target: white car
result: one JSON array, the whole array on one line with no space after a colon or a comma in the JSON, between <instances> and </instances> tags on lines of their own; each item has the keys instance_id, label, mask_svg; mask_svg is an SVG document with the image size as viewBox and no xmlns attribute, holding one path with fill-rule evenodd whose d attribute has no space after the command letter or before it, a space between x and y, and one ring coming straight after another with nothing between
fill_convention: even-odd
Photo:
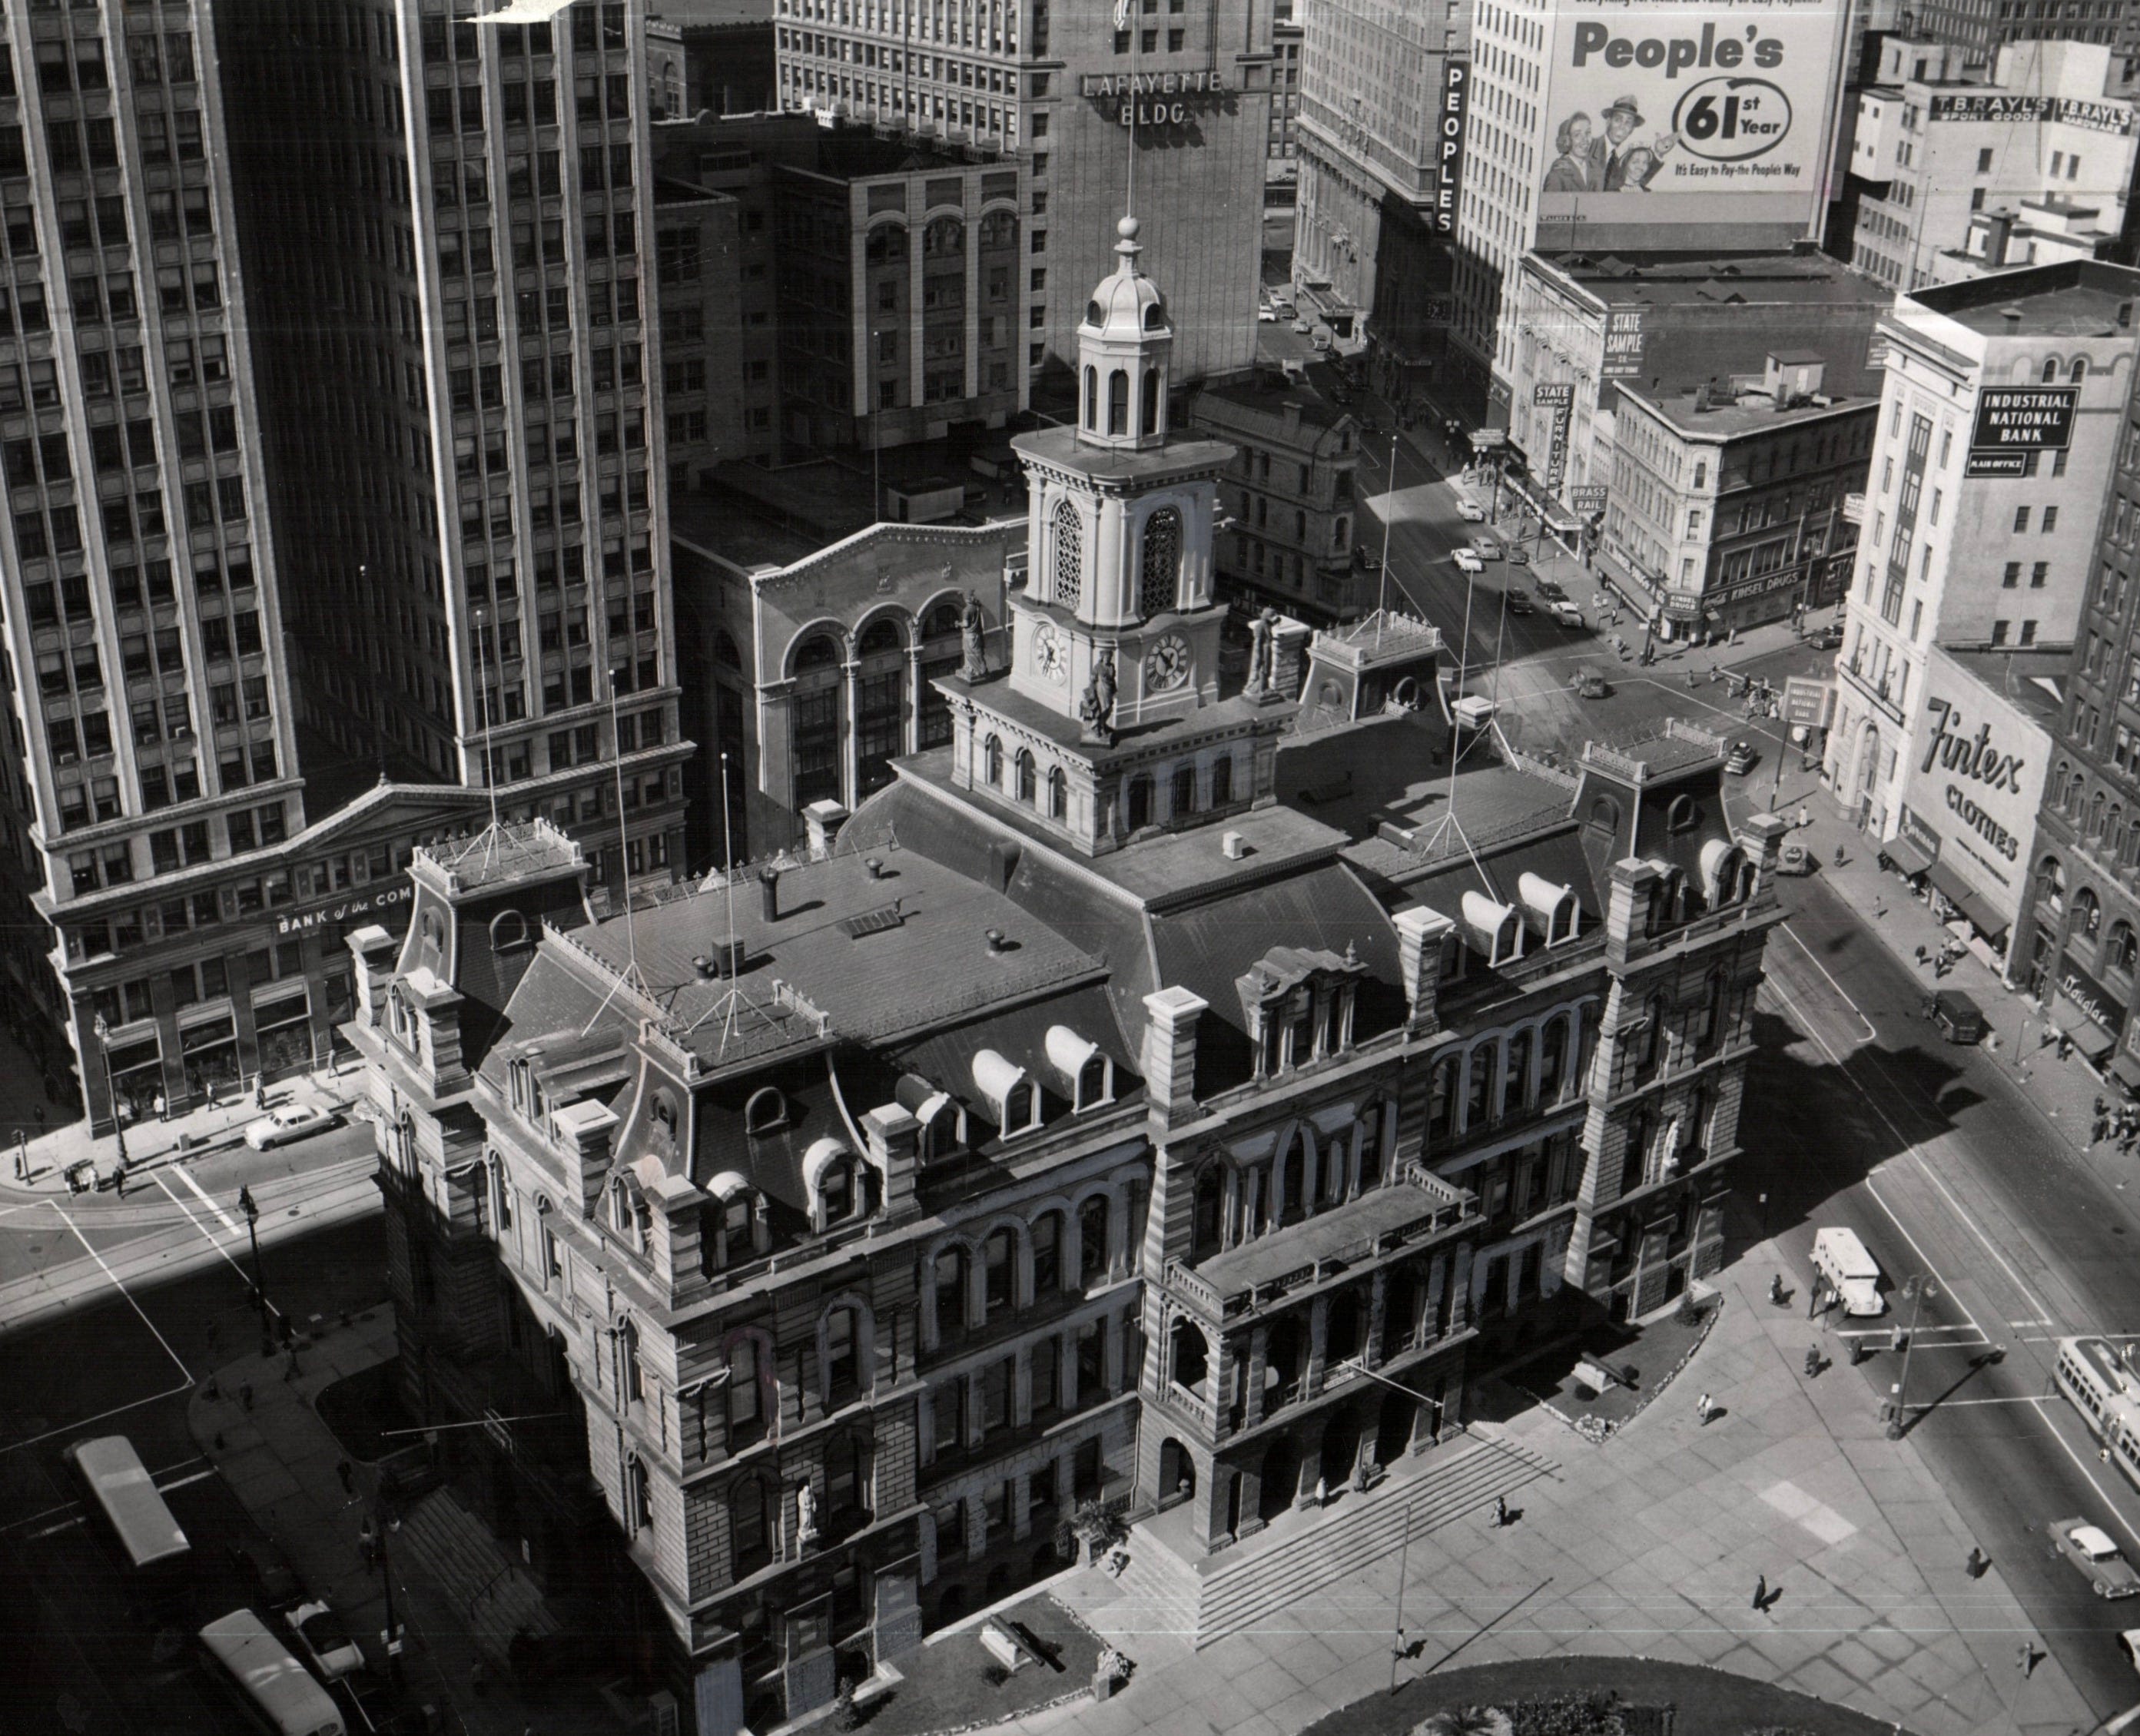
<instances>
[{"instance_id":1,"label":"white car","mask_svg":"<svg viewBox=\"0 0 2140 1736\"><path fill-rule=\"evenodd\" d=\"M1257 317L1259 322L1277 322L1279 317L1275 311L1267 307L1259 307Z\"/></svg>"},{"instance_id":2,"label":"white car","mask_svg":"<svg viewBox=\"0 0 2140 1736\"><path fill-rule=\"evenodd\" d=\"M300 1650L308 1657L323 1679L331 1683L360 1671L365 1667L364 1655L342 1622L324 1601L302 1604L286 1612L283 1618L297 1641Z\"/></svg>"},{"instance_id":3,"label":"white car","mask_svg":"<svg viewBox=\"0 0 2140 1736\"><path fill-rule=\"evenodd\" d=\"M1312 322L1303 318L1296 317L1292 322L1292 329L1297 333L1303 335L1309 334L1313 329Z\"/></svg>"},{"instance_id":4,"label":"white car","mask_svg":"<svg viewBox=\"0 0 2140 1736\"><path fill-rule=\"evenodd\" d=\"M1486 515L1485 510L1475 503L1467 499L1459 499L1456 509L1459 518L1466 522L1481 523L1485 521Z\"/></svg>"},{"instance_id":5,"label":"white car","mask_svg":"<svg viewBox=\"0 0 2140 1736\"><path fill-rule=\"evenodd\" d=\"M1473 574L1482 573L1485 569L1485 561L1475 550L1467 548L1458 548L1452 551L1452 559L1460 570Z\"/></svg>"},{"instance_id":6,"label":"white car","mask_svg":"<svg viewBox=\"0 0 2140 1736\"><path fill-rule=\"evenodd\" d=\"M337 1118L323 1109L307 1104L290 1104L249 1124L244 1130L245 1143L253 1149L263 1151L302 1139L336 1124Z\"/></svg>"},{"instance_id":7,"label":"white car","mask_svg":"<svg viewBox=\"0 0 2140 1736\"><path fill-rule=\"evenodd\" d=\"M1548 612L1564 627L1580 630L1587 625L1585 619L1579 607L1572 602L1564 600L1549 603Z\"/></svg>"},{"instance_id":8,"label":"white car","mask_svg":"<svg viewBox=\"0 0 2140 1736\"><path fill-rule=\"evenodd\" d=\"M2128 1630L2121 1632L2118 1636L2119 1647L2137 1671L2140 1673L2140 1630Z\"/></svg>"}]
</instances>

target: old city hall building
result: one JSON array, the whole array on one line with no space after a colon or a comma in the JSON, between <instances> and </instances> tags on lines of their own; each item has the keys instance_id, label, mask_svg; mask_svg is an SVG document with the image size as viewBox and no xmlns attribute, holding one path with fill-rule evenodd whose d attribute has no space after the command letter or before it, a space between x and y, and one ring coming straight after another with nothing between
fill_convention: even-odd
<instances>
[{"instance_id":1,"label":"old city hall building","mask_svg":"<svg viewBox=\"0 0 2140 1736\"><path fill-rule=\"evenodd\" d=\"M449 1430L456 1486L560 1597L607 1573L665 1641L645 1670L709 1736L770 1727L825 1704L848 1679L1058 1568L1060 1522L1087 1498L1136 1516L1180 1508L1195 1550L1216 1551L1461 1424L1468 1371L1589 1309L1643 1314L1715 1267L1781 822L1727 823L1718 740L1679 729L1554 772L1448 724L1432 627L1392 615L1320 636L1265 616L1245 671L1221 680L1211 569L1213 500L1232 448L1169 432L1170 316L1128 222L1082 322L1078 424L1018 437L1031 489L1030 572L1011 593L1010 666L987 667L977 634L959 673L936 677L954 730L852 813L820 804L808 852L595 916L580 848L540 819L415 855L408 938L354 935L370 1111L378 1122L405 1394L431 1420L567 1413L567 1424Z\"/></svg>"}]
</instances>

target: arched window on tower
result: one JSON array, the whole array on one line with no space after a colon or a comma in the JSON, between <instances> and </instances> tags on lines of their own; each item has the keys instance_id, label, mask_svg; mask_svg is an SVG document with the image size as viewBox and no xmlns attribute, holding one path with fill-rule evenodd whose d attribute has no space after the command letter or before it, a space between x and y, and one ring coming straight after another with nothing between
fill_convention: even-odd
<instances>
[{"instance_id":1,"label":"arched window on tower","mask_svg":"<svg viewBox=\"0 0 2140 1736\"><path fill-rule=\"evenodd\" d=\"M1139 609L1148 618L1176 607L1181 555L1183 522L1180 511L1173 507L1162 507L1150 514L1145 523L1140 570Z\"/></svg>"},{"instance_id":2,"label":"arched window on tower","mask_svg":"<svg viewBox=\"0 0 2140 1736\"><path fill-rule=\"evenodd\" d=\"M1052 601L1063 607L1075 609L1081 594L1082 559L1082 529L1075 504L1067 499L1058 502L1053 515L1053 570Z\"/></svg>"},{"instance_id":3,"label":"arched window on tower","mask_svg":"<svg viewBox=\"0 0 2140 1736\"><path fill-rule=\"evenodd\" d=\"M1029 750L1021 749L1015 759L1015 795L1018 801L1030 805L1035 800L1037 767L1034 757Z\"/></svg>"},{"instance_id":4,"label":"arched window on tower","mask_svg":"<svg viewBox=\"0 0 2140 1736\"><path fill-rule=\"evenodd\" d=\"M1097 369L1088 365L1084 371L1084 425L1087 430L1097 431L1099 396Z\"/></svg>"},{"instance_id":5,"label":"arched window on tower","mask_svg":"<svg viewBox=\"0 0 2140 1736\"><path fill-rule=\"evenodd\" d=\"M1047 813L1049 819L1060 822L1067 819L1067 776L1061 767L1051 768L1047 779Z\"/></svg>"},{"instance_id":6,"label":"arched window on tower","mask_svg":"<svg viewBox=\"0 0 2140 1736\"><path fill-rule=\"evenodd\" d=\"M1118 368L1112 371L1109 380L1108 423L1107 432L1114 435L1126 435L1128 431L1129 400L1129 377L1126 370Z\"/></svg>"},{"instance_id":7,"label":"arched window on tower","mask_svg":"<svg viewBox=\"0 0 2140 1736\"><path fill-rule=\"evenodd\" d=\"M1147 366L1143 372L1141 411L1139 430L1141 435L1149 437L1158 433L1160 420L1160 371L1156 366Z\"/></svg>"}]
</instances>

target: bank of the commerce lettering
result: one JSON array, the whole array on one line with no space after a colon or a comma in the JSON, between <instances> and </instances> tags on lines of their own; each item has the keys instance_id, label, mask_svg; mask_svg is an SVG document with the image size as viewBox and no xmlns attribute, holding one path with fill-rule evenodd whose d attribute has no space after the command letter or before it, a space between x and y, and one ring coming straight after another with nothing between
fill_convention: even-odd
<instances>
[{"instance_id":1,"label":"bank of the commerce lettering","mask_svg":"<svg viewBox=\"0 0 2140 1736\"><path fill-rule=\"evenodd\" d=\"M1195 111L1210 106L1230 94L1223 71L1214 70L1082 75L1080 92L1087 98L1117 102L1116 118L1124 126L1185 125Z\"/></svg>"},{"instance_id":2,"label":"bank of the commerce lettering","mask_svg":"<svg viewBox=\"0 0 2140 1736\"><path fill-rule=\"evenodd\" d=\"M1955 775L1945 789L1945 806L2009 862L2018 858L2020 841L1992 814L1980 805L1976 797L1998 792L2022 793L2020 777L2025 759L1993 748L1990 724L1980 724L1974 736L1966 734L1966 721L1949 701L1932 699L1926 707L1936 725L1925 751L1922 770L1929 775L1936 765Z\"/></svg>"}]
</instances>

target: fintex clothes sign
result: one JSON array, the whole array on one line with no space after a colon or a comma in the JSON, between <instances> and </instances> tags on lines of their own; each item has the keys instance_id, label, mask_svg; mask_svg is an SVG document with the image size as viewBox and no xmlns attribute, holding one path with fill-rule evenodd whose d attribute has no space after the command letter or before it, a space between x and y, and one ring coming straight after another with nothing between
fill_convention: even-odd
<instances>
[{"instance_id":1,"label":"fintex clothes sign","mask_svg":"<svg viewBox=\"0 0 2140 1736\"><path fill-rule=\"evenodd\" d=\"M2067 450L2070 445L2079 390L2074 387L2025 386L2022 387L1986 387L1980 391L1966 472L1966 477L2016 477L2025 475L2030 452Z\"/></svg>"},{"instance_id":2,"label":"fintex clothes sign","mask_svg":"<svg viewBox=\"0 0 2140 1736\"><path fill-rule=\"evenodd\" d=\"M1822 200L1829 107L1842 43L1843 9L1833 0L1560 0L1547 52L1538 210L1540 222L1641 226L1644 230L1773 224L1809 233Z\"/></svg>"}]
</instances>

